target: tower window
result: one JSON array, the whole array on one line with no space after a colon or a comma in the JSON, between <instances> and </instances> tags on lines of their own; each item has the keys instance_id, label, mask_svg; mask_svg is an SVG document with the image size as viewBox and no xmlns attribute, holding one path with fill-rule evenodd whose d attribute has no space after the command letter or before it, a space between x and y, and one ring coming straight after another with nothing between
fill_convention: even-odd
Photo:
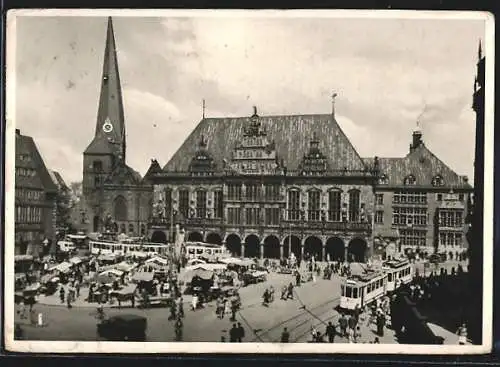
<instances>
[{"instance_id":1,"label":"tower window","mask_svg":"<svg viewBox=\"0 0 500 367\"><path fill-rule=\"evenodd\" d=\"M102 172L103 168L102 162L99 160L95 160L93 163L93 170L96 172Z\"/></svg>"},{"instance_id":2,"label":"tower window","mask_svg":"<svg viewBox=\"0 0 500 367\"><path fill-rule=\"evenodd\" d=\"M107 84L108 80L109 79L107 75L106 74L103 78L104 83Z\"/></svg>"}]
</instances>

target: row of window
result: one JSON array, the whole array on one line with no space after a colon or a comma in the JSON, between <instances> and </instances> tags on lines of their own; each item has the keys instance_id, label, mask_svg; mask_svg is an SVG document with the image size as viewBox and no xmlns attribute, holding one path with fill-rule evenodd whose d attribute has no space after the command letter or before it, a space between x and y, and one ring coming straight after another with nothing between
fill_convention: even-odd
<instances>
[{"instance_id":1,"label":"row of window","mask_svg":"<svg viewBox=\"0 0 500 367\"><path fill-rule=\"evenodd\" d=\"M17 206L16 209L16 217L15 219L16 223L40 223L42 220L42 209L38 207L24 206Z\"/></svg>"},{"instance_id":2,"label":"row of window","mask_svg":"<svg viewBox=\"0 0 500 367\"><path fill-rule=\"evenodd\" d=\"M16 176L21 177L32 177L36 176L36 170L34 169L21 167L17 167L16 170Z\"/></svg>"},{"instance_id":3,"label":"row of window","mask_svg":"<svg viewBox=\"0 0 500 367\"><path fill-rule=\"evenodd\" d=\"M432 178L431 182L432 186L444 186L444 181L442 177L443 176L437 175ZM406 185L416 185L417 181L414 175L409 175L403 178L403 184ZM379 184L386 185L389 183L389 179L388 179L387 175L383 174L379 179Z\"/></svg>"},{"instance_id":4,"label":"row of window","mask_svg":"<svg viewBox=\"0 0 500 367\"><path fill-rule=\"evenodd\" d=\"M280 208L267 208L262 212L261 208L245 208L245 219L241 218L242 213L241 208L227 208L228 212L227 223L232 224L238 225L242 223L249 225L260 225L262 222L266 225L278 225L280 218ZM264 215L262 218L262 213Z\"/></svg>"},{"instance_id":5,"label":"row of window","mask_svg":"<svg viewBox=\"0 0 500 367\"><path fill-rule=\"evenodd\" d=\"M396 191L393 196L393 203L412 204L426 204L427 202L427 194L424 192L402 191Z\"/></svg>"},{"instance_id":6,"label":"row of window","mask_svg":"<svg viewBox=\"0 0 500 367\"><path fill-rule=\"evenodd\" d=\"M25 189L17 189L16 188L15 193L16 198L23 200L40 200L42 197L44 193L43 191L37 191Z\"/></svg>"},{"instance_id":7,"label":"row of window","mask_svg":"<svg viewBox=\"0 0 500 367\"><path fill-rule=\"evenodd\" d=\"M464 225L463 220L463 212L459 210L440 210L439 213L439 225L445 227L461 227Z\"/></svg>"},{"instance_id":8,"label":"row of window","mask_svg":"<svg viewBox=\"0 0 500 367\"><path fill-rule=\"evenodd\" d=\"M463 237L462 233L452 232L440 232L439 235L439 245L442 246L459 246L461 247L463 243Z\"/></svg>"},{"instance_id":9,"label":"row of window","mask_svg":"<svg viewBox=\"0 0 500 367\"><path fill-rule=\"evenodd\" d=\"M280 190L280 185L276 184L268 184L264 185L264 191L262 196L262 186L257 184L249 184L245 186L245 199L251 201L256 201L262 199L269 201L277 201L281 199ZM230 184L227 186L228 190L228 200L232 200L239 201L243 199L243 193L242 186L237 184Z\"/></svg>"},{"instance_id":10,"label":"row of window","mask_svg":"<svg viewBox=\"0 0 500 367\"><path fill-rule=\"evenodd\" d=\"M31 155L27 154L19 154L18 157L20 161L27 162L31 162L31 159L32 161Z\"/></svg>"},{"instance_id":11,"label":"row of window","mask_svg":"<svg viewBox=\"0 0 500 367\"><path fill-rule=\"evenodd\" d=\"M408 225L427 226L427 217L428 217L426 208L412 207L397 207L393 209L393 225Z\"/></svg>"},{"instance_id":12,"label":"row of window","mask_svg":"<svg viewBox=\"0 0 500 367\"><path fill-rule=\"evenodd\" d=\"M400 237L400 245L405 246L423 247L426 246L426 242L427 230L422 230L406 229L399 231Z\"/></svg>"}]
</instances>

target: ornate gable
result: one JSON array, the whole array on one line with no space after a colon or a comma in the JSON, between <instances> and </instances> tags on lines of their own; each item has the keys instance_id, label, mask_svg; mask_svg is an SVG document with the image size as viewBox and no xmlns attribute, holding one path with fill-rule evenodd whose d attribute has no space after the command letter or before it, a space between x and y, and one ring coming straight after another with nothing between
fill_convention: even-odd
<instances>
[{"instance_id":1,"label":"ornate gable","mask_svg":"<svg viewBox=\"0 0 500 367\"><path fill-rule=\"evenodd\" d=\"M230 164L226 169L235 173L253 175L266 175L283 174L284 170L283 165L278 163L278 157L276 151L276 144L274 140L269 141L265 127L263 126L260 118L257 114L256 106L254 109L254 114L250 117L249 122L243 129L243 136L241 141L237 141L233 150L232 159Z\"/></svg>"},{"instance_id":2,"label":"ornate gable","mask_svg":"<svg viewBox=\"0 0 500 367\"><path fill-rule=\"evenodd\" d=\"M203 134L198 144L198 149L192 159L189 167L189 171L194 175L202 175L204 176L213 175L216 169L216 164L214 160L210 154L207 149L207 142Z\"/></svg>"},{"instance_id":3,"label":"ornate gable","mask_svg":"<svg viewBox=\"0 0 500 367\"><path fill-rule=\"evenodd\" d=\"M299 169L302 175L321 175L327 172L328 168L328 162L327 157L323 154L319 148L319 140L317 136L316 132L314 132L310 144L309 152L305 155L299 165Z\"/></svg>"}]
</instances>

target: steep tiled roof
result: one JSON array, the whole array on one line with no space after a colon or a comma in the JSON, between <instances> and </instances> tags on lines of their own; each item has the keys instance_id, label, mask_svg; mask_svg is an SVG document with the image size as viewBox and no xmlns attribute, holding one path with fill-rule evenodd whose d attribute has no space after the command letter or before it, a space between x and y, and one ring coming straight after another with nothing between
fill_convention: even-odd
<instances>
[{"instance_id":1,"label":"steep tiled roof","mask_svg":"<svg viewBox=\"0 0 500 367\"><path fill-rule=\"evenodd\" d=\"M16 162L15 164L16 168L24 168L36 170L36 176L16 176L16 187L27 187L45 190L48 193L53 193L57 192L57 188L52 179L48 170L32 137L23 135L16 133Z\"/></svg>"},{"instance_id":2,"label":"steep tiled roof","mask_svg":"<svg viewBox=\"0 0 500 367\"><path fill-rule=\"evenodd\" d=\"M142 180L141 175L126 164L119 164L107 178L105 182L107 184L117 184L136 185L140 185Z\"/></svg>"},{"instance_id":3,"label":"steep tiled roof","mask_svg":"<svg viewBox=\"0 0 500 367\"><path fill-rule=\"evenodd\" d=\"M95 137L86 149L85 148L84 154L115 154L115 152L112 145L103 137Z\"/></svg>"},{"instance_id":4,"label":"steep tiled roof","mask_svg":"<svg viewBox=\"0 0 500 367\"><path fill-rule=\"evenodd\" d=\"M65 190L69 189L62 177L57 171L49 171L51 177L53 182L57 186L59 190Z\"/></svg>"},{"instance_id":5,"label":"steep tiled roof","mask_svg":"<svg viewBox=\"0 0 500 367\"><path fill-rule=\"evenodd\" d=\"M437 157L422 143L403 158L378 158L380 176L387 175L387 186L403 186L405 177L412 175L415 177L415 186L432 186L432 181L434 177L438 176L442 177L444 187L463 188L473 188L456 173ZM374 167L374 158L362 158L368 167Z\"/></svg>"},{"instance_id":6,"label":"steep tiled roof","mask_svg":"<svg viewBox=\"0 0 500 367\"><path fill-rule=\"evenodd\" d=\"M319 139L319 149L327 157L329 170L345 170L360 171L365 170L364 163L340 127L331 114L309 115L265 116L259 117L262 126L267 132L267 137L270 143L274 139L278 160L283 162L287 170L297 170L303 158L309 152L311 140L315 132ZM202 136L206 139L207 145L206 149L214 159L217 169L221 170L223 166L223 159L230 160L236 143L242 140L245 128L250 122L250 117L240 117L238 118L207 118L202 120L184 142L163 169L167 172L187 172L192 159L199 147L199 142Z\"/></svg>"}]
</instances>

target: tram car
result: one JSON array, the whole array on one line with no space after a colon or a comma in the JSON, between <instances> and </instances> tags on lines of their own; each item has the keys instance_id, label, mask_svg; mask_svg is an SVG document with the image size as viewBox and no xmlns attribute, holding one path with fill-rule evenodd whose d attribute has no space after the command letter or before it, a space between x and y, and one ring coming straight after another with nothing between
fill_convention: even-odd
<instances>
[{"instance_id":1,"label":"tram car","mask_svg":"<svg viewBox=\"0 0 500 367\"><path fill-rule=\"evenodd\" d=\"M413 272L411 264L409 260L403 259L405 260L394 260L388 261L383 264L382 269L387 275L387 292L392 292L398 288L402 285L407 284L411 282L413 278Z\"/></svg>"},{"instance_id":2,"label":"tram car","mask_svg":"<svg viewBox=\"0 0 500 367\"><path fill-rule=\"evenodd\" d=\"M355 275L343 280L341 287L340 308L344 310L351 311L355 309L356 307L360 309L368 305L379 298L383 297L386 293L387 275L384 271L373 271L360 275Z\"/></svg>"}]
</instances>

